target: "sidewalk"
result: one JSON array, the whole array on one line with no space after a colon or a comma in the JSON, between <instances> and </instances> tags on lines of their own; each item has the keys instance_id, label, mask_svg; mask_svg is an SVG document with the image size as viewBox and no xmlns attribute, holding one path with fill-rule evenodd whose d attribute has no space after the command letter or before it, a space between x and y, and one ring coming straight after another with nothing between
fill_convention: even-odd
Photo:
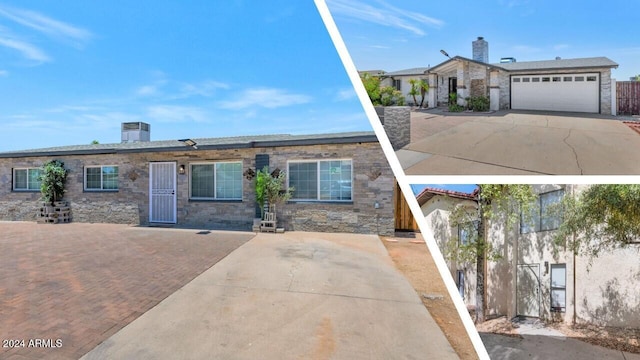
<instances>
[{"instance_id":1,"label":"sidewalk","mask_svg":"<svg viewBox=\"0 0 640 360\"><path fill-rule=\"evenodd\" d=\"M285 234L260 234L84 356L83 359L121 358L152 359L172 358L207 359L213 358L260 359L408 359L457 359L457 356L409 283L395 268L379 238L368 235L289 232Z\"/></svg>"}]
</instances>

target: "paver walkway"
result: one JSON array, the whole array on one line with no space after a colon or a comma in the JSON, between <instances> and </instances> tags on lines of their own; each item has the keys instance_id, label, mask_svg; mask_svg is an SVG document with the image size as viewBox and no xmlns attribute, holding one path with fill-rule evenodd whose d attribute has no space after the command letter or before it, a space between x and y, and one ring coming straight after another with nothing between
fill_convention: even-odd
<instances>
[{"instance_id":1,"label":"paver walkway","mask_svg":"<svg viewBox=\"0 0 640 360\"><path fill-rule=\"evenodd\" d=\"M584 114L500 111L490 114L451 115L435 110L412 112L411 128L412 136L411 143L396 153L406 175L583 175L640 175L640 135L622 122L609 117Z\"/></svg>"},{"instance_id":2,"label":"paver walkway","mask_svg":"<svg viewBox=\"0 0 640 360\"><path fill-rule=\"evenodd\" d=\"M25 340L25 347L11 348L0 347L0 359L77 359L187 283L254 236L250 233L218 232L132 227L124 225L70 223L53 225L39 225L34 223L0 222L0 339L5 340L14 339ZM62 347L46 348L28 348L29 340L43 339L55 344L59 338Z\"/></svg>"},{"instance_id":3,"label":"paver walkway","mask_svg":"<svg viewBox=\"0 0 640 360\"><path fill-rule=\"evenodd\" d=\"M409 283L396 268L378 237L369 235L289 232L285 234L260 234L87 354L83 359L309 359L456 359L457 356Z\"/></svg>"}]
</instances>

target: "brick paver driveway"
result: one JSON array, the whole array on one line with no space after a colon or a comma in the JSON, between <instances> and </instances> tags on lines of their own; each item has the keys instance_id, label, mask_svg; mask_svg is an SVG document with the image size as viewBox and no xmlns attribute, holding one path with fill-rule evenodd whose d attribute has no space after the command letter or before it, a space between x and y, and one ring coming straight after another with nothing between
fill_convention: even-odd
<instances>
[{"instance_id":1,"label":"brick paver driveway","mask_svg":"<svg viewBox=\"0 0 640 360\"><path fill-rule=\"evenodd\" d=\"M77 359L174 292L253 237L254 233L243 233L132 227L124 225L100 224L78 224L38 225L34 223L0 222L0 338L3 342L0 354L0 359ZM48 345L53 347L29 347L31 339L31 345ZM4 346L22 346L22 339L25 347L9 348Z\"/></svg>"}]
</instances>

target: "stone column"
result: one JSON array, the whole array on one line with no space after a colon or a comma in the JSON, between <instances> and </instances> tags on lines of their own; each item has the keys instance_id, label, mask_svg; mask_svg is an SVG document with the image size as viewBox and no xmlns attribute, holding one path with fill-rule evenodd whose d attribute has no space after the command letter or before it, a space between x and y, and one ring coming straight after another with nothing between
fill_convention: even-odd
<instances>
[{"instance_id":1,"label":"stone column","mask_svg":"<svg viewBox=\"0 0 640 360\"><path fill-rule=\"evenodd\" d=\"M376 110L384 112L383 119L384 117L383 127L395 152L396 151L409 144L411 139L410 130L410 122L411 120L410 107L406 106L391 106L387 107L377 107Z\"/></svg>"},{"instance_id":2,"label":"stone column","mask_svg":"<svg viewBox=\"0 0 640 360\"><path fill-rule=\"evenodd\" d=\"M470 80L469 77L469 66L466 61L458 60L457 73L457 103L462 106L466 106L466 102L465 98L469 97Z\"/></svg>"},{"instance_id":3,"label":"stone column","mask_svg":"<svg viewBox=\"0 0 640 360\"><path fill-rule=\"evenodd\" d=\"M490 98L490 110L495 111L499 110L500 106L500 96L499 75L499 71L494 69L490 71L490 92L489 96Z\"/></svg>"},{"instance_id":4,"label":"stone column","mask_svg":"<svg viewBox=\"0 0 640 360\"><path fill-rule=\"evenodd\" d=\"M429 89L427 94L428 108L433 108L437 107L437 97L438 89L437 74L433 74L432 73L428 74L428 79Z\"/></svg>"}]
</instances>

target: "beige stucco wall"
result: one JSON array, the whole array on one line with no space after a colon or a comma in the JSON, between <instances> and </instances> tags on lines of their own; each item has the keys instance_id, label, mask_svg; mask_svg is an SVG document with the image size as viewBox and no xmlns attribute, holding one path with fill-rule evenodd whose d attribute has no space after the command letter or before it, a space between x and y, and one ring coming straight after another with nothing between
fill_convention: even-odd
<instances>
[{"instance_id":1,"label":"beige stucco wall","mask_svg":"<svg viewBox=\"0 0 640 360\"><path fill-rule=\"evenodd\" d=\"M475 209L477 205L473 201L453 198L444 196L435 196L420 207L425 217L429 232L433 235L435 240L447 263L451 275L458 286L457 271L460 270L464 271L465 282L464 291L464 302L468 307L473 308L476 302L476 272L475 263L460 263L447 259L445 248L450 241L457 241L457 227L452 226L450 220L451 211L458 205L464 206L470 209Z\"/></svg>"}]
</instances>

